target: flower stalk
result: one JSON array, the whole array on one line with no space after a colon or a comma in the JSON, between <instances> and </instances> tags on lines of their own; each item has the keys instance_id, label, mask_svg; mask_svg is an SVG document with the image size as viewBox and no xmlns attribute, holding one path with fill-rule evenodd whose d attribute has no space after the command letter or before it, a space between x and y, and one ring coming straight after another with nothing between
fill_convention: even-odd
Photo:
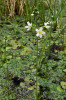
<instances>
[{"instance_id":1,"label":"flower stalk","mask_svg":"<svg viewBox=\"0 0 66 100\"><path fill-rule=\"evenodd\" d=\"M38 63L38 36L37 38L37 61L36 72L36 100L38 100L38 96L37 98L38 94L38 76L37 75L38 71L37 73Z\"/></svg>"}]
</instances>

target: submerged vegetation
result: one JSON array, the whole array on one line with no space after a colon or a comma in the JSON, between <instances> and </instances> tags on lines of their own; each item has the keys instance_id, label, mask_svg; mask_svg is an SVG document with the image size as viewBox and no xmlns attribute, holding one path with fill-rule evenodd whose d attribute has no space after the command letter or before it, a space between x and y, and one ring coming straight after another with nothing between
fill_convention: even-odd
<instances>
[{"instance_id":1,"label":"submerged vegetation","mask_svg":"<svg viewBox=\"0 0 66 100\"><path fill-rule=\"evenodd\" d=\"M66 17L65 12L66 6L66 0L0 0L0 100L66 100L66 38Z\"/></svg>"}]
</instances>

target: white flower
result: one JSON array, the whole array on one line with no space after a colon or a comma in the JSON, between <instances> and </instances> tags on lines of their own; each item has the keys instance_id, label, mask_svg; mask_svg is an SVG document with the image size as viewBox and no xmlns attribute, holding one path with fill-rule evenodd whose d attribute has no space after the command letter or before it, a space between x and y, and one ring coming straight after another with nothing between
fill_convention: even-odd
<instances>
[{"instance_id":1,"label":"white flower","mask_svg":"<svg viewBox=\"0 0 66 100\"><path fill-rule=\"evenodd\" d=\"M43 28L41 26L40 29L36 29L37 35L36 33L37 38L39 36L41 38L42 38L42 34L46 34L45 33L43 30L42 32Z\"/></svg>"},{"instance_id":2,"label":"white flower","mask_svg":"<svg viewBox=\"0 0 66 100\"><path fill-rule=\"evenodd\" d=\"M31 29L32 25L32 23L31 24L28 20L27 24L29 25L24 27L27 28L27 32L28 31Z\"/></svg>"},{"instance_id":3,"label":"white flower","mask_svg":"<svg viewBox=\"0 0 66 100\"><path fill-rule=\"evenodd\" d=\"M34 16L33 12L31 15L32 16Z\"/></svg>"},{"instance_id":4,"label":"white flower","mask_svg":"<svg viewBox=\"0 0 66 100\"><path fill-rule=\"evenodd\" d=\"M47 23L44 23L44 27L48 29L50 28L49 24L48 26L49 22L45 22Z\"/></svg>"}]
</instances>

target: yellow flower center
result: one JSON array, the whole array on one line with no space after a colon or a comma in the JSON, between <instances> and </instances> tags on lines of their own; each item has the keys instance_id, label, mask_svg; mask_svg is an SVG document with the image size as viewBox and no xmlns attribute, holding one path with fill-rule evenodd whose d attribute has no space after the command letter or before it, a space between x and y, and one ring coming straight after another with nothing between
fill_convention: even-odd
<instances>
[{"instance_id":1,"label":"yellow flower center","mask_svg":"<svg viewBox=\"0 0 66 100\"><path fill-rule=\"evenodd\" d=\"M28 27L31 28L30 24Z\"/></svg>"},{"instance_id":2,"label":"yellow flower center","mask_svg":"<svg viewBox=\"0 0 66 100\"><path fill-rule=\"evenodd\" d=\"M39 29L38 33L41 34L41 31Z\"/></svg>"},{"instance_id":3,"label":"yellow flower center","mask_svg":"<svg viewBox=\"0 0 66 100\"><path fill-rule=\"evenodd\" d=\"M46 24L44 27L46 28Z\"/></svg>"}]
</instances>

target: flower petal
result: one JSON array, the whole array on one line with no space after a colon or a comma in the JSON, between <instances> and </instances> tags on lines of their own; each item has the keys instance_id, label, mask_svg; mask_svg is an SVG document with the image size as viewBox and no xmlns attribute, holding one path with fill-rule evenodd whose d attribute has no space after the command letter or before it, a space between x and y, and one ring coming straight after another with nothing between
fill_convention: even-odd
<instances>
[{"instance_id":1,"label":"flower petal","mask_svg":"<svg viewBox=\"0 0 66 100\"><path fill-rule=\"evenodd\" d=\"M32 26L32 23L28 22L27 21L28 26Z\"/></svg>"},{"instance_id":2,"label":"flower petal","mask_svg":"<svg viewBox=\"0 0 66 100\"><path fill-rule=\"evenodd\" d=\"M42 34L44 34L46 33L42 31Z\"/></svg>"},{"instance_id":3,"label":"flower petal","mask_svg":"<svg viewBox=\"0 0 66 100\"><path fill-rule=\"evenodd\" d=\"M49 24L49 22L45 23L48 24Z\"/></svg>"},{"instance_id":4,"label":"flower petal","mask_svg":"<svg viewBox=\"0 0 66 100\"><path fill-rule=\"evenodd\" d=\"M43 29L41 26L39 30L42 31Z\"/></svg>"},{"instance_id":5,"label":"flower petal","mask_svg":"<svg viewBox=\"0 0 66 100\"><path fill-rule=\"evenodd\" d=\"M38 29L36 29L36 32L38 32Z\"/></svg>"},{"instance_id":6,"label":"flower petal","mask_svg":"<svg viewBox=\"0 0 66 100\"><path fill-rule=\"evenodd\" d=\"M30 26L32 26L32 23L30 23Z\"/></svg>"},{"instance_id":7,"label":"flower petal","mask_svg":"<svg viewBox=\"0 0 66 100\"><path fill-rule=\"evenodd\" d=\"M48 23L50 22L46 22L46 23L43 24L45 25L50 24Z\"/></svg>"},{"instance_id":8,"label":"flower petal","mask_svg":"<svg viewBox=\"0 0 66 100\"><path fill-rule=\"evenodd\" d=\"M46 23L43 24L46 25Z\"/></svg>"},{"instance_id":9,"label":"flower petal","mask_svg":"<svg viewBox=\"0 0 66 100\"><path fill-rule=\"evenodd\" d=\"M29 28L26 30L29 31L31 29Z\"/></svg>"},{"instance_id":10,"label":"flower petal","mask_svg":"<svg viewBox=\"0 0 66 100\"><path fill-rule=\"evenodd\" d=\"M38 32L36 35L37 36L39 36Z\"/></svg>"},{"instance_id":11,"label":"flower petal","mask_svg":"<svg viewBox=\"0 0 66 100\"><path fill-rule=\"evenodd\" d=\"M39 35L40 38L42 38L42 35Z\"/></svg>"},{"instance_id":12,"label":"flower petal","mask_svg":"<svg viewBox=\"0 0 66 100\"><path fill-rule=\"evenodd\" d=\"M29 21L28 20L27 24L30 25Z\"/></svg>"},{"instance_id":13,"label":"flower petal","mask_svg":"<svg viewBox=\"0 0 66 100\"><path fill-rule=\"evenodd\" d=\"M49 27L51 26L46 26L47 29L51 28Z\"/></svg>"},{"instance_id":14,"label":"flower petal","mask_svg":"<svg viewBox=\"0 0 66 100\"><path fill-rule=\"evenodd\" d=\"M28 26L25 26L25 28L28 28Z\"/></svg>"}]
</instances>

